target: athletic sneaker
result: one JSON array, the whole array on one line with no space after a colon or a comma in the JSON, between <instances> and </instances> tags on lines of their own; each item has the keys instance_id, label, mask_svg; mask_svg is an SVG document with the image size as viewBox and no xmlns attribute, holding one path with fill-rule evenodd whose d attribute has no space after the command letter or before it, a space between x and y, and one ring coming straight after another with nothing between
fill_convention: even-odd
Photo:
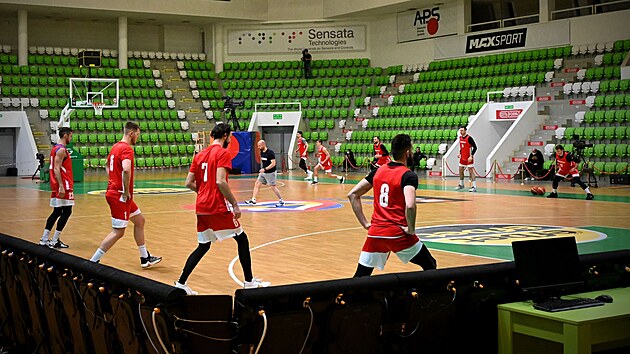
<instances>
[{"instance_id":1,"label":"athletic sneaker","mask_svg":"<svg viewBox=\"0 0 630 354\"><path fill-rule=\"evenodd\" d=\"M282 200L278 201L275 205L277 207L281 207L285 205L285 202Z\"/></svg>"},{"instance_id":2,"label":"athletic sneaker","mask_svg":"<svg viewBox=\"0 0 630 354\"><path fill-rule=\"evenodd\" d=\"M177 288L184 290L185 290L187 295L198 295L198 292L194 291L186 284L181 284L177 281L176 281L174 286Z\"/></svg>"},{"instance_id":3,"label":"athletic sneaker","mask_svg":"<svg viewBox=\"0 0 630 354\"><path fill-rule=\"evenodd\" d=\"M345 177L342 176L340 179L340 182L338 183L343 184L345 180Z\"/></svg>"},{"instance_id":4,"label":"athletic sneaker","mask_svg":"<svg viewBox=\"0 0 630 354\"><path fill-rule=\"evenodd\" d=\"M476 187L471 187L469 190L469 192L476 192Z\"/></svg>"},{"instance_id":5,"label":"athletic sneaker","mask_svg":"<svg viewBox=\"0 0 630 354\"><path fill-rule=\"evenodd\" d=\"M314 185L318 184L318 181L312 181L311 184Z\"/></svg>"},{"instance_id":6,"label":"athletic sneaker","mask_svg":"<svg viewBox=\"0 0 630 354\"><path fill-rule=\"evenodd\" d=\"M586 200L592 200L594 199L594 195L591 193L587 193L586 198Z\"/></svg>"},{"instance_id":7,"label":"athletic sneaker","mask_svg":"<svg viewBox=\"0 0 630 354\"><path fill-rule=\"evenodd\" d=\"M552 192L546 197L549 198L558 198L558 194L554 192Z\"/></svg>"},{"instance_id":8,"label":"athletic sneaker","mask_svg":"<svg viewBox=\"0 0 630 354\"><path fill-rule=\"evenodd\" d=\"M39 244L39 245L44 246L48 246L49 244L49 240L44 240L40 239Z\"/></svg>"},{"instance_id":9,"label":"athletic sneaker","mask_svg":"<svg viewBox=\"0 0 630 354\"><path fill-rule=\"evenodd\" d=\"M245 200L245 203L249 205L256 205L256 201L255 200L251 200L252 199L248 200Z\"/></svg>"},{"instance_id":10,"label":"athletic sneaker","mask_svg":"<svg viewBox=\"0 0 630 354\"><path fill-rule=\"evenodd\" d=\"M141 267L143 268L147 268L160 262L161 262L162 258L163 257L158 257L148 254L148 257L140 257L141 261Z\"/></svg>"},{"instance_id":11,"label":"athletic sneaker","mask_svg":"<svg viewBox=\"0 0 630 354\"><path fill-rule=\"evenodd\" d=\"M313 172L309 171L307 175L307 177L305 177L305 180L312 180L313 176Z\"/></svg>"},{"instance_id":12,"label":"athletic sneaker","mask_svg":"<svg viewBox=\"0 0 630 354\"><path fill-rule=\"evenodd\" d=\"M54 248L61 249L69 248L69 246L61 241L59 238L54 244L51 240L50 242L49 240L48 247L52 249Z\"/></svg>"},{"instance_id":13,"label":"athletic sneaker","mask_svg":"<svg viewBox=\"0 0 630 354\"><path fill-rule=\"evenodd\" d=\"M244 289L250 289L257 288L268 287L272 284L269 282L265 282L255 277L253 277L251 282L245 281L244 282Z\"/></svg>"},{"instance_id":14,"label":"athletic sneaker","mask_svg":"<svg viewBox=\"0 0 630 354\"><path fill-rule=\"evenodd\" d=\"M464 186L460 185L457 186L453 189L457 190L460 190L464 188Z\"/></svg>"}]
</instances>

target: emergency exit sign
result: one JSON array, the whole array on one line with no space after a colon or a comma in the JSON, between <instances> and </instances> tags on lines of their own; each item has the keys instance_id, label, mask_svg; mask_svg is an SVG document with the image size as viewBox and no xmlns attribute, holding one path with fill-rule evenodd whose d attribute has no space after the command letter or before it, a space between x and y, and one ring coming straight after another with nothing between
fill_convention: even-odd
<instances>
[{"instance_id":1,"label":"emergency exit sign","mask_svg":"<svg viewBox=\"0 0 630 354\"><path fill-rule=\"evenodd\" d=\"M283 117L283 115L281 114L273 114L273 119L276 120L281 120Z\"/></svg>"}]
</instances>

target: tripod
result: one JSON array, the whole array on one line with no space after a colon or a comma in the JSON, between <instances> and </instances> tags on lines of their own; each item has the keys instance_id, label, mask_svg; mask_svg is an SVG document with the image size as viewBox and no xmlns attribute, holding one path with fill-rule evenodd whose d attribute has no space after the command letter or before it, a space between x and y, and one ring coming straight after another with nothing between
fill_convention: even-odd
<instances>
[{"instance_id":1,"label":"tripod","mask_svg":"<svg viewBox=\"0 0 630 354\"><path fill-rule=\"evenodd\" d=\"M589 187L593 187L597 188L598 187L598 183L596 178L594 174L593 175L594 170L590 162L585 158L581 150L576 150L576 156L582 161L584 161L584 166L583 164L582 172L587 175L586 182L586 183ZM572 183L572 186L574 186L574 183Z\"/></svg>"},{"instance_id":2,"label":"tripod","mask_svg":"<svg viewBox=\"0 0 630 354\"><path fill-rule=\"evenodd\" d=\"M235 108L226 107L224 110L226 121L232 121L234 131L240 131L240 128L238 120L235 112Z\"/></svg>"}]
</instances>

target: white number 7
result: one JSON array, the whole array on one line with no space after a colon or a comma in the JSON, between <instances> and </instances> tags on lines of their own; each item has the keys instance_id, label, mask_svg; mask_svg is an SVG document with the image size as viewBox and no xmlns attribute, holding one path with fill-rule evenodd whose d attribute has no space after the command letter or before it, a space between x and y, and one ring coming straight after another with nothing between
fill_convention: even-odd
<instances>
[{"instance_id":1,"label":"white number 7","mask_svg":"<svg viewBox=\"0 0 630 354\"><path fill-rule=\"evenodd\" d=\"M201 164L201 167L204 172L203 179L204 182L207 182L208 168L208 164L204 162L204 163Z\"/></svg>"}]
</instances>

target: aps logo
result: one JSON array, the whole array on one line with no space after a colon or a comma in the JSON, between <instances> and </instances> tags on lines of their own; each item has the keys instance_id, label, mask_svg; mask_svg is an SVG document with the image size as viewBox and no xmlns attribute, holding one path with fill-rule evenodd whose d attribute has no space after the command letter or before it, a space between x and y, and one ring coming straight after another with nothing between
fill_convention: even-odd
<instances>
[{"instance_id":1,"label":"aps logo","mask_svg":"<svg viewBox=\"0 0 630 354\"><path fill-rule=\"evenodd\" d=\"M439 7L433 7L435 8L427 9L417 10L414 20L414 27L417 27L419 31L422 27L425 29L426 34L431 35L437 34L439 27L440 16L439 11Z\"/></svg>"}]
</instances>

